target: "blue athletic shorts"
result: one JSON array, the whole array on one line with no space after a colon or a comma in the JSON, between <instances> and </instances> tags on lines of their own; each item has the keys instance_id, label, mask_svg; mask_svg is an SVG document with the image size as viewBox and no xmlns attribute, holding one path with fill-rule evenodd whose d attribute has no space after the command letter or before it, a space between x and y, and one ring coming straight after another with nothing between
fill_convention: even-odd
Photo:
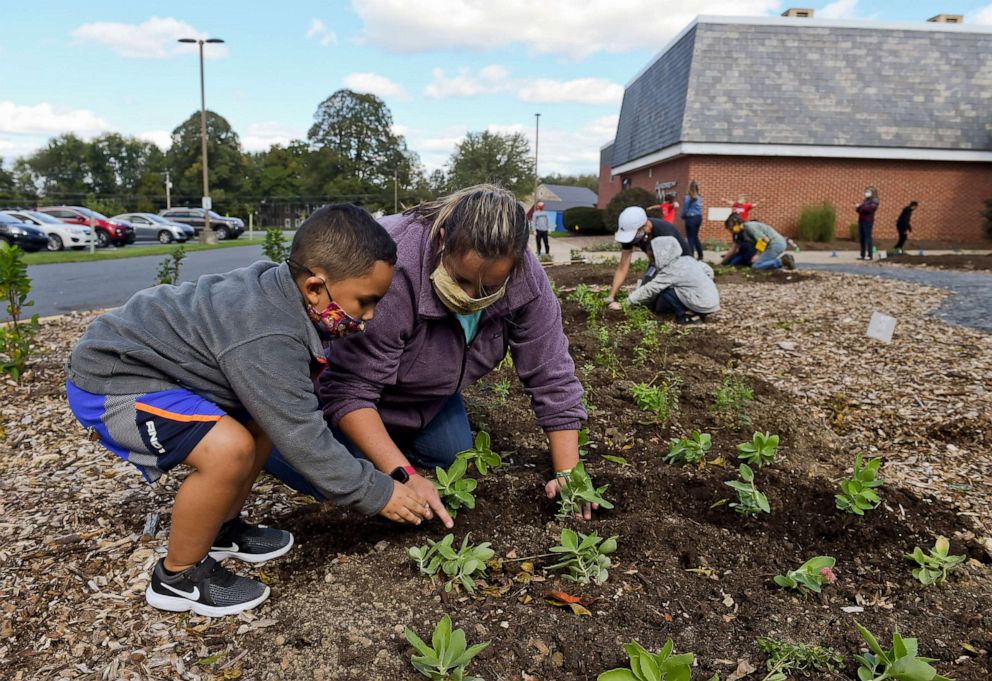
<instances>
[{"instance_id":1,"label":"blue athletic shorts","mask_svg":"<svg viewBox=\"0 0 992 681\"><path fill-rule=\"evenodd\" d=\"M165 472L182 463L214 425L228 412L203 397L183 388L147 393L123 395L103 395L86 392L67 380L67 397L73 413L84 427L95 431L103 445L112 452L135 465L149 482L154 482ZM231 415L243 423L249 420L244 412Z\"/></svg>"}]
</instances>

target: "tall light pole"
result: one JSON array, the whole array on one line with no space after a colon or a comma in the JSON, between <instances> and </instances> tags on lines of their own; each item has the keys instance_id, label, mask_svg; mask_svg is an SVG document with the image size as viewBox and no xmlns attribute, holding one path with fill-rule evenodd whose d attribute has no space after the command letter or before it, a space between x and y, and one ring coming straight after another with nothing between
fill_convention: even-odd
<instances>
[{"instance_id":1,"label":"tall light pole","mask_svg":"<svg viewBox=\"0 0 992 681\"><path fill-rule=\"evenodd\" d=\"M204 44L214 44L223 43L225 40L214 38L202 39L184 38L177 41L181 43L199 44L200 83L201 97L201 142L203 189L202 205L204 212L204 226L200 236L201 243L216 243L217 239L210 225L210 211L212 207L209 192L207 146L207 138L205 106L204 71Z\"/></svg>"},{"instance_id":2,"label":"tall light pole","mask_svg":"<svg viewBox=\"0 0 992 681\"><path fill-rule=\"evenodd\" d=\"M539 184L538 162L539 140L539 119L541 115L540 113L535 113L535 174L534 197L534 205L536 206L538 199L537 195Z\"/></svg>"}]
</instances>

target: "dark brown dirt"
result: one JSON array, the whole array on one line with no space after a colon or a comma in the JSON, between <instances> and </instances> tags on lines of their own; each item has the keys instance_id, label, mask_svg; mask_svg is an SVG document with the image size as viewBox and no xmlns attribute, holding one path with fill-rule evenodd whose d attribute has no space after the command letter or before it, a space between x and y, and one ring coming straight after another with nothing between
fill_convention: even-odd
<instances>
[{"instance_id":1,"label":"dark brown dirt","mask_svg":"<svg viewBox=\"0 0 992 681\"><path fill-rule=\"evenodd\" d=\"M884 261L893 264L936 267L940 269L982 271L992 271L992 253L985 254L952 254L927 256L911 255L896 256L888 258Z\"/></svg>"},{"instance_id":2,"label":"dark brown dirt","mask_svg":"<svg viewBox=\"0 0 992 681\"><path fill-rule=\"evenodd\" d=\"M949 240L916 240L911 236L906 245L906 251L915 251L921 248L925 250L942 250L965 249L987 250L990 246L989 241L983 240L972 242L965 242ZM828 242L798 241L802 250L823 251L838 250L855 251L859 250L859 241L841 238ZM893 227L892 234L879 235L877 227L874 238L875 245L880 249L894 247L897 241L897 236Z\"/></svg>"},{"instance_id":3,"label":"dark brown dirt","mask_svg":"<svg viewBox=\"0 0 992 681\"><path fill-rule=\"evenodd\" d=\"M598 342L589 334L585 313L564 299L564 324L590 406L588 468L616 507L589 522L567 521L563 525L620 539L609 581L599 587L574 585L542 570L553 561L543 556L564 527L541 488L550 471L545 442L510 366L496 371L465 394L475 426L491 432L494 448L508 454L506 467L480 480L477 509L460 513L454 533L459 541L468 531L475 542L490 541L498 556L533 557L534 573L522 571L524 560L508 560L490 576L487 595L448 594L414 571L405 548L445 535L440 526L405 530L381 520L363 521L334 507L311 505L270 521L295 532L301 546L274 572L274 599L268 615L282 622L282 642L259 634L249 641L249 667L289 679L415 679L401 627L410 626L423 635L447 612L472 641L493 640L470 670L486 679L584 680L627 662L621 645L631 639L656 650L671 636L678 650L697 654L696 679L725 678L743 657L762 667L755 639L765 636L832 646L848 659L843 675L818 674L817 679L852 678L861 642L853 625L856 620L884 638L897 626L904 635L919 637L921 653L938 659L941 672L960 681L989 679L992 638L992 589L986 569L967 564L943 587L922 588L903 554L969 528L967 520L934 500L891 486L883 487L884 505L860 519L835 510L834 493L855 452L844 450L827 423L811 419L801 403L764 382L749 380L756 397L745 409L755 424L746 428L711 410L713 391L721 384L728 361L746 362L748 351L720 333L718 321L683 333L674 328L641 366L630 360L639 339L631 334L619 340L615 356L626 359L614 367L596 365ZM757 484L769 497L773 513L749 520L716 503L733 495L724 482L737 476L733 466L675 467L662 463L668 438L697 429L713 434L711 457L733 459L736 445L758 428L781 435L780 462L757 473ZM680 376L683 384L680 409L667 425L654 424L630 399L630 387L660 375ZM771 579L817 554L836 557L838 581L819 595L803 596L777 588ZM608 281L608 267L556 267L548 273L561 286ZM594 600L586 618L545 603L546 593L559 589ZM976 543L954 538L951 550L988 561ZM622 329L623 313L605 317L612 332ZM608 462L601 455L624 456L629 466ZM854 605L864 612L843 612Z\"/></svg>"}]
</instances>

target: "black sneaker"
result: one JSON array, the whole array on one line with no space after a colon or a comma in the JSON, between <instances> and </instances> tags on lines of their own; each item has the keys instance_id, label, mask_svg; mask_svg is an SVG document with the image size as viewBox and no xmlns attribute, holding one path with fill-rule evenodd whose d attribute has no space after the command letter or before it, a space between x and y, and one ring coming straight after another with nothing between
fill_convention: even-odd
<instances>
[{"instance_id":1,"label":"black sneaker","mask_svg":"<svg viewBox=\"0 0 992 681\"><path fill-rule=\"evenodd\" d=\"M146 600L151 606L161 610L176 612L191 611L202 616L217 617L236 614L256 607L270 596L270 588L260 582L233 574L208 555L199 563L176 575L167 575L164 569L164 560L159 560L153 571L151 582L146 591Z\"/></svg>"},{"instance_id":2,"label":"black sneaker","mask_svg":"<svg viewBox=\"0 0 992 681\"><path fill-rule=\"evenodd\" d=\"M701 320L697 318L690 314L679 315L676 319L676 325L689 325L701 323Z\"/></svg>"},{"instance_id":3,"label":"black sneaker","mask_svg":"<svg viewBox=\"0 0 992 681\"><path fill-rule=\"evenodd\" d=\"M790 270L796 270L794 255L786 253L781 256L781 261L784 268Z\"/></svg>"},{"instance_id":4,"label":"black sneaker","mask_svg":"<svg viewBox=\"0 0 992 681\"><path fill-rule=\"evenodd\" d=\"M257 526L246 522L239 517L224 524L208 552L211 557L219 561L228 558L234 558L251 563L260 563L286 554L294 544L294 536L289 532L264 526Z\"/></svg>"}]
</instances>

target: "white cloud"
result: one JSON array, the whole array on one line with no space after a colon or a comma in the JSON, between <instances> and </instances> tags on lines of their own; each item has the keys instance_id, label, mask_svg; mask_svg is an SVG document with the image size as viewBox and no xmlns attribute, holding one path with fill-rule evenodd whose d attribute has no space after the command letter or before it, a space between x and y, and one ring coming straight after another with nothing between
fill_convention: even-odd
<instances>
[{"instance_id":1,"label":"white cloud","mask_svg":"<svg viewBox=\"0 0 992 681\"><path fill-rule=\"evenodd\" d=\"M170 132L163 130L153 130L140 133L136 136L140 139L153 143L164 151L169 149L171 147L172 139Z\"/></svg>"},{"instance_id":2,"label":"white cloud","mask_svg":"<svg viewBox=\"0 0 992 681\"><path fill-rule=\"evenodd\" d=\"M978 9L973 13L968 15L966 20L968 24L988 25L992 25L992 4Z\"/></svg>"},{"instance_id":3,"label":"white cloud","mask_svg":"<svg viewBox=\"0 0 992 681\"><path fill-rule=\"evenodd\" d=\"M97 22L82 25L71 33L77 44L85 45L92 43L108 46L119 55L132 58L162 59L178 55L198 52L198 45L178 43L177 39L184 38L204 39L211 37L188 24L173 18L154 16L140 24L128 24L113 22ZM204 46L204 55L208 58L225 58L228 54L226 46L221 44L209 44Z\"/></svg>"},{"instance_id":4,"label":"white cloud","mask_svg":"<svg viewBox=\"0 0 992 681\"><path fill-rule=\"evenodd\" d=\"M367 72L348 74L343 81L346 87L357 92L374 94L380 97L395 97L401 99L406 99L407 95L403 87L387 77L375 73Z\"/></svg>"},{"instance_id":5,"label":"white cloud","mask_svg":"<svg viewBox=\"0 0 992 681\"><path fill-rule=\"evenodd\" d=\"M0 133L54 135L71 132L83 135L93 134L109 130L110 126L105 119L86 109L70 109L55 107L47 102L34 105L18 105L11 101L0 101Z\"/></svg>"},{"instance_id":6,"label":"white cloud","mask_svg":"<svg viewBox=\"0 0 992 681\"><path fill-rule=\"evenodd\" d=\"M602 51L657 50L698 14L765 15L779 12L779 0L668 0L660 10L657 0L627 0L619 4L613 0L586 0L578 5L572 0L546 0L538 4L527 0L505 0L495 3L478 0L434 0L428 3L415 3L404 0L352 0L352 7L364 22L363 40L394 51L405 52L464 49L485 51L520 43L536 54L556 53L578 59Z\"/></svg>"},{"instance_id":7,"label":"white cloud","mask_svg":"<svg viewBox=\"0 0 992 681\"><path fill-rule=\"evenodd\" d=\"M425 87L424 92L429 98L442 99L453 97L470 97L504 91L510 89L509 72L504 68L497 65L489 65L474 73L467 69L460 69L456 75L448 76L442 68L436 68L432 70L433 81Z\"/></svg>"},{"instance_id":8,"label":"white cloud","mask_svg":"<svg viewBox=\"0 0 992 681\"><path fill-rule=\"evenodd\" d=\"M321 45L327 47L337 44L337 35L327 27L322 20L314 18L306 34L306 38L314 38L318 39Z\"/></svg>"},{"instance_id":9,"label":"white cloud","mask_svg":"<svg viewBox=\"0 0 992 681\"><path fill-rule=\"evenodd\" d=\"M836 0L815 13L816 18L833 19L849 19L858 17L858 0Z\"/></svg>"},{"instance_id":10,"label":"white cloud","mask_svg":"<svg viewBox=\"0 0 992 681\"><path fill-rule=\"evenodd\" d=\"M548 79L539 79L530 81L519 89L518 96L522 101L538 103L555 103L568 102L595 105L615 104L619 105L622 101L624 90L623 86L601 78L584 78L568 81L559 81Z\"/></svg>"},{"instance_id":11,"label":"white cloud","mask_svg":"<svg viewBox=\"0 0 992 681\"><path fill-rule=\"evenodd\" d=\"M294 140L304 139L305 131L284 124L276 121L265 121L248 125L246 132L241 138L242 147L247 151L262 151L267 150L273 145L277 144L285 146Z\"/></svg>"}]
</instances>

